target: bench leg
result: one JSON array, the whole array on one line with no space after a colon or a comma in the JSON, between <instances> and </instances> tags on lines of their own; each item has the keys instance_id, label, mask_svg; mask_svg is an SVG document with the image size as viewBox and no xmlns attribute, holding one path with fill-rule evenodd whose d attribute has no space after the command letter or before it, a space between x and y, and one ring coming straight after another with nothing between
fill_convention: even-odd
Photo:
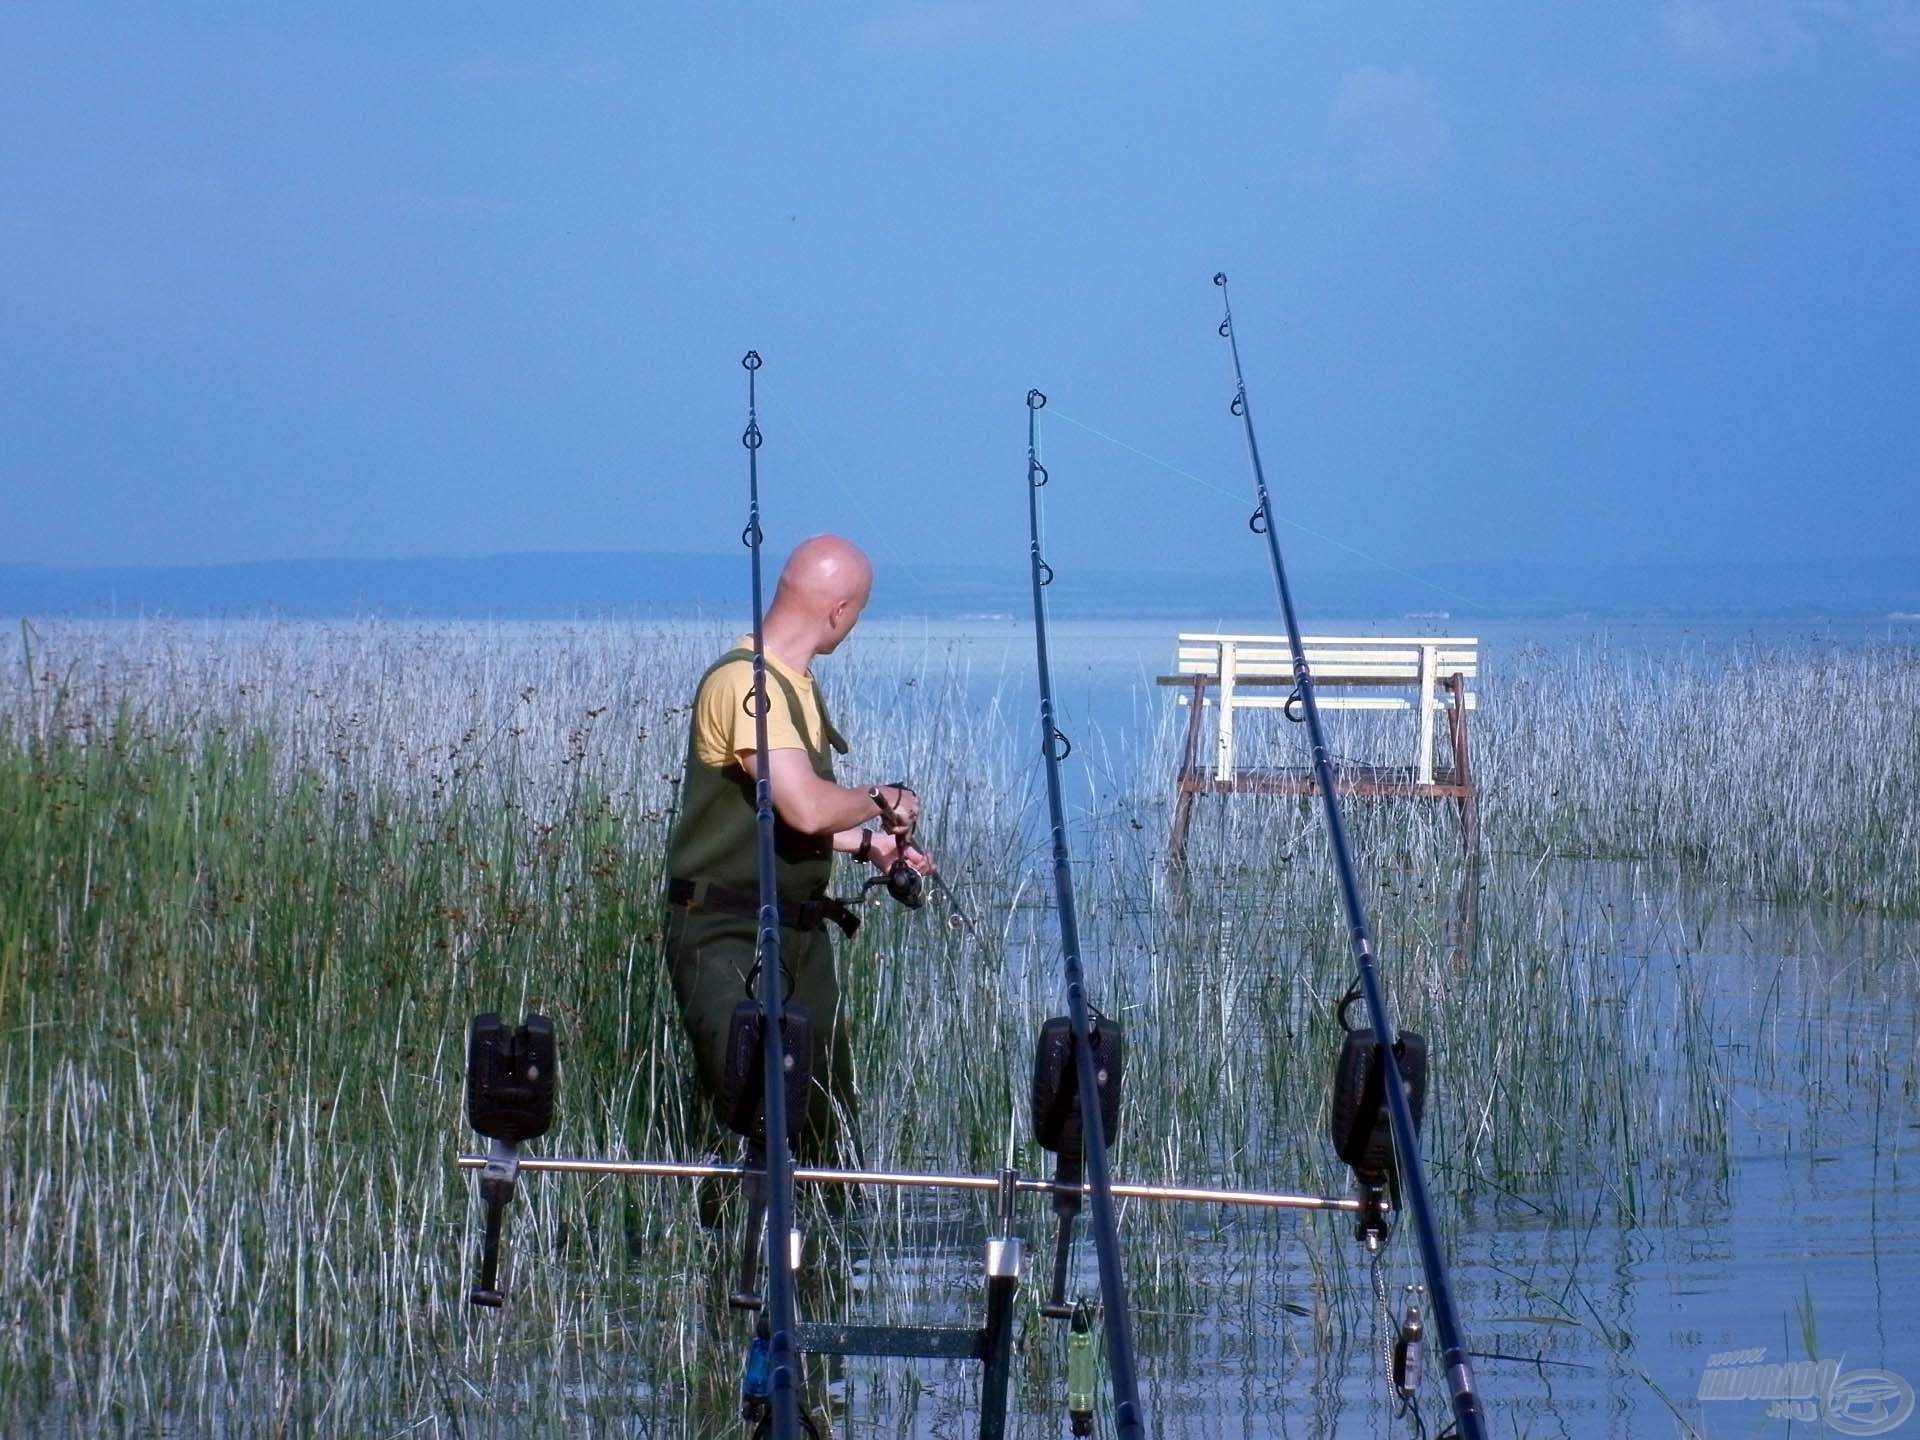
<instances>
[{"instance_id":1,"label":"bench leg","mask_svg":"<svg viewBox=\"0 0 1920 1440\"><path fill-rule=\"evenodd\" d=\"M1184 867L1187 841L1193 804L1196 792L1183 783L1179 786L1169 844L1170 860Z\"/></svg>"},{"instance_id":2,"label":"bench leg","mask_svg":"<svg viewBox=\"0 0 1920 1440\"><path fill-rule=\"evenodd\" d=\"M1179 771L1176 777L1176 797L1175 812L1169 842L1169 859L1183 866L1197 779L1196 768L1202 731L1207 677L1198 675L1194 680L1190 704L1190 714Z\"/></svg>"},{"instance_id":3,"label":"bench leg","mask_svg":"<svg viewBox=\"0 0 1920 1440\"><path fill-rule=\"evenodd\" d=\"M1475 953L1479 918L1480 860L1477 852L1470 852L1463 870L1457 900L1451 959L1456 971L1464 970Z\"/></svg>"},{"instance_id":4,"label":"bench leg","mask_svg":"<svg viewBox=\"0 0 1920 1440\"><path fill-rule=\"evenodd\" d=\"M1468 794L1457 801L1459 819L1461 827L1463 851L1471 862L1478 854L1478 829L1477 800L1474 795Z\"/></svg>"},{"instance_id":5,"label":"bench leg","mask_svg":"<svg viewBox=\"0 0 1920 1440\"><path fill-rule=\"evenodd\" d=\"M1477 790L1471 764L1464 676L1456 671L1445 682L1452 699L1449 717L1449 736L1453 753L1453 779L1465 792L1456 802L1461 826L1463 847L1471 862L1478 854Z\"/></svg>"}]
</instances>

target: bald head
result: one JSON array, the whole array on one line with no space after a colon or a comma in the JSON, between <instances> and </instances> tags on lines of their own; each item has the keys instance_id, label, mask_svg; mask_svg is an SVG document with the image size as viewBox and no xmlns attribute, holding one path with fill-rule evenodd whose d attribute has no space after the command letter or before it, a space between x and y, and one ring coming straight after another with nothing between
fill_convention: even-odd
<instances>
[{"instance_id":1,"label":"bald head","mask_svg":"<svg viewBox=\"0 0 1920 1440\"><path fill-rule=\"evenodd\" d=\"M822 534L802 541L791 554L780 576L776 598L789 593L826 600L858 599L863 603L871 588L873 573L870 561L858 547L842 537Z\"/></svg>"},{"instance_id":2,"label":"bald head","mask_svg":"<svg viewBox=\"0 0 1920 1440\"><path fill-rule=\"evenodd\" d=\"M782 571L767 618L768 625L795 634L813 654L830 654L853 628L870 595L874 569L864 552L850 541L836 535L818 535L803 541L794 549Z\"/></svg>"}]
</instances>

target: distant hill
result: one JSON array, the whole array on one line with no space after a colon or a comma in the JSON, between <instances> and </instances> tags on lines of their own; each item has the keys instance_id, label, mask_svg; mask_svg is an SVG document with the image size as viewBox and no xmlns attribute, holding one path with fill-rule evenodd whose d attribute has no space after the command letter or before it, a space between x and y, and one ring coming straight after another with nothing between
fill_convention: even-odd
<instances>
[{"instance_id":1,"label":"distant hill","mask_svg":"<svg viewBox=\"0 0 1920 1440\"><path fill-rule=\"evenodd\" d=\"M44 616L156 615L332 617L375 614L398 618L568 618L610 616L740 615L746 608L747 571L744 554L511 553L477 558L331 559L149 567L64 567L0 564L0 614ZM1402 570L1307 572L1292 578L1303 612L1357 618L1473 619L1867 617L1920 612L1920 558L1881 558L1760 564L1560 566L1536 562L1443 563ZM1049 596L1057 616L1203 619L1259 613L1273 602L1272 581L1265 571L1249 567L1207 572L1064 570ZM1025 568L931 563L886 567L871 612L877 615L1027 614L1030 593Z\"/></svg>"}]
</instances>

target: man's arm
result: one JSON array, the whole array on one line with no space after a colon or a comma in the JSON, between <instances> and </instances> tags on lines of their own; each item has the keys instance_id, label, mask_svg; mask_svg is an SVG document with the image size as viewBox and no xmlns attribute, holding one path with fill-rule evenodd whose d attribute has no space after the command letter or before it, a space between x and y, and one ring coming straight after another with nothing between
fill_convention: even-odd
<instances>
[{"instance_id":1,"label":"man's arm","mask_svg":"<svg viewBox=\"0 0 1920 1440\"><path fill-rule=\"evenodd\" d=\"M850 789L822 779L814 772L805 750L790 748L771 749L768 756L774 807L781 820L794 830L813 835L835 835L855 829L883 813L865 789ZM910 829L919 812L917 796L893 786L885 786L880 789L904 828ZM752 752L741 752L737 759L750 778L758 779L758 756ZM856 835L847 849L859 843Z\"/></svg>"}]
</instances>

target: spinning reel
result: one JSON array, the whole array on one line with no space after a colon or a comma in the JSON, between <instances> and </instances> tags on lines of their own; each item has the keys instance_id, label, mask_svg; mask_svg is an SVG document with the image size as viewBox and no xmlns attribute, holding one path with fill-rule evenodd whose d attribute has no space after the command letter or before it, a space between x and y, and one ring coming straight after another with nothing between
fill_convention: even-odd
<instances>
[{"instance_id":1,"label":"spinning reel","mask_svg":"<svg viewBox=\"0 0 1920 1440\"><path fill-rule=\"evenodd\" d=\"M909 863L903 855L897 855L885 872L863 883L862 894L882 887L897 902L908 909L917 910L925 907L930 889L938 889L948 908L950 926L975 934L972 921L951 890L937 872L924 874ZM898 824L897 813L886 799L884 787L875 786L868 793L880 810L881 816L891 824ZM894 782L893 788L909 794L917 793L904 782Z\"/></svg>"},{"instance_id":2,"label":"spinning reel","mask_svg":"<svg viewBox=\"0 0 1920 1440\"><path fill-rule=\"evenodd\" d=\"M910 909L922 909L926 900L926 886L922 874L906 861L903 854L896 852L896 857L884 872L867 881L862 887L862 894L882 886L898 903ZM874 786L867 792L891 830L900 823L898 813L887 799L885 786ZM908 794L918 794L903 781L893 782L892 789ZM893 831L905 847L910 832Z\"/></svg>"},{"instance_id":3,"label":"spinning reel","mask_svg":"<svg viewBox=\"0 0 1920 1440\"><path fill-rule=\"evenodd\" d=\"M927 890L924 876L903 859L895 859L885 872L868 880L862 886L862 893L883 887L894 900L909 909L920 909L926 904Z\"/></svg>"}]
</instances>

